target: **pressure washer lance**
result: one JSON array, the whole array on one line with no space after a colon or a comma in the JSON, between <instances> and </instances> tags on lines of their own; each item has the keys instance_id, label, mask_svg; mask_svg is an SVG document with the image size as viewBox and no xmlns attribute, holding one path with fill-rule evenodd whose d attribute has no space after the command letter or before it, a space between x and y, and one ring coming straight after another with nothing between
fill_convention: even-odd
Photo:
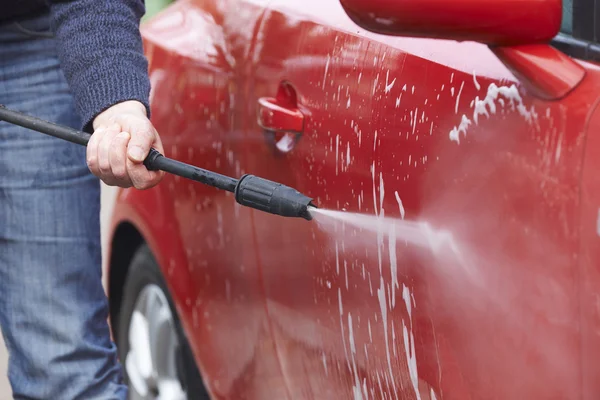
<instances>
[{"instance_id":1,"label":"pressure washer lance","mask_svg":"<svg viewBox=\"0 0 600 400\"><path fill-rule=\"evenodd\" d=\"M285 185L248 174L242 176L239 180L165 157L159 152L152 148L145 160L144 164L148 170L159 170L202 183L213 187L235 193L235 199L239 204L269 213L289 217L299 217L308 220L313 220L308 207L315 207L311 199L294 189ZM91 135L87 133L39 119L16 111L10 110L0 104L0 120L36 131L80 145L87 146Z\"/></svg>"}]
</instances>

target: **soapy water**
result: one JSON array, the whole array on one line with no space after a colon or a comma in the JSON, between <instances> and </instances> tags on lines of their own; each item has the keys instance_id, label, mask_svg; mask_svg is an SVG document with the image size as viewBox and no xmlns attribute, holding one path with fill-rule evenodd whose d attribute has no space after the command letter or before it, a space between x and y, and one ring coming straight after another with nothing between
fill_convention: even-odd
<instances>
[{"instance_id":1,"label":"soapy water","mask_svg":"<svg viewBox=\"0 0 600 400\"><path fill-rule=\"evenodd\" d=\"M404 243L419 249L428 251L436 258L447 260L453 259L470 278L475 278L475 271L467 263L465 250L459 246L452 232L448 230L438 229L423 221L413 221L396 218L386 217L356 213L315 208L311 207L309 211L313 217L314 221L323 229L329 232L337 230L340 223L346 226L358 229L363 233L370 233L390 237L397 243ZM364 245L364 236L359 239Z\"/></svg>"},{"instance_id":2,"label":"soapy water","mask_svg":"<svg viewBox=\"0 0 600 400\"><path fill-rule=\"evenodd\" d=\"M375 216L363 214L329 210L315 208L311 208L310 212L318 224L325 227L338 221L363 230L368 232L377 233L380 231L389 232L393 228L397 241L404 241L416 246L429 249L434 253L439 252L441 248L447 246L455 256L460 256L461 252L454 240L453 236L449 231L433 229L428 223L411 221L388 217L382 218Z\"/></svg>"},{"instance_id":3,"label":"soapy water","mask_svg":"<svg viewBox=\"0 0 600 400\"><path fill-rule=\"evenodd\" d=\"M494 319L511 328L511 334L523 343L543 361L541 365L551 373L561 376L570 376L564 360L568 360L572 355L562 336L552 332L547 335L535 322L543 315L554 329L561 326L565 332L576 328L572 302L569 297L568 286L557 277L547 271L569 262L561 249L550 250L549 240L540 238L530 245L527 252L517 260L503 253L502 237L497 235L495 245L480 249L468 241L462 241L456 231L449 229L439 229L427 222L332 210L311 208L314 221L329 236L335 237L348 248L364 248L370 245L369 235L377 235L378 247L384 243L382 236L388 236L390 243L404 244L433 256L433 263L422 263L422 267L435 268L435 275L444 275L444 297L452 300L452 306L445 310L446 317L460 322L459 326L469 327L490 324L490 320ZM467 350L484 346L485 337L472 336ZM517 364L523 362L524 353L510 353ZM390 263L395 263L395 252L390 252ZM544 263L545 269L535 267L539 263ZM383 316L386 302L384 297L382 308ZM513 350L509 344L506 349ZM465 335L471 334L466 330Z\"/></svg>"}]
</instances>

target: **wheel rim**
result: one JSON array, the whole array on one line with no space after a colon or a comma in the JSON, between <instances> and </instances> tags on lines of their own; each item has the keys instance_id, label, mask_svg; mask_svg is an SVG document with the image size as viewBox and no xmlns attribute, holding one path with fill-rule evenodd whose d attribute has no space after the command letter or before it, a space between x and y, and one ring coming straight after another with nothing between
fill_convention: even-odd
<instances>
[{"instance_id":1,"label":"wheel rim","mask_svg":"<svg viewBox=\"0 0 600 400\"><path fill-rule=\"evenodd\" d=\"M137 298L129 326L128 338L129 348L125 361L125 367L129 382L129 399L134 400L186 400L187 396L179 378L177 356L179 349L179 342L172 313L165 295L159 286L151 284L144 287Z\"/></svg>"}]
</instances>

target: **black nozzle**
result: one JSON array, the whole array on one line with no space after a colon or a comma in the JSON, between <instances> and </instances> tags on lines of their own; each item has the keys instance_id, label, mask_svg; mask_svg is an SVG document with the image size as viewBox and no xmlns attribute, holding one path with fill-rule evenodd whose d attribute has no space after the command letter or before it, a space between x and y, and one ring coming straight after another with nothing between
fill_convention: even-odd
<instances>
[{"instance_id":1,"label":"black nozzle","mask_svg":"<svg viewBox=\"0 0 600 400\"><path fill-rule=\"evenodd\" d=\"M238 182L235 189L235 199L239 204L250 207L273 214L289 217L299 217L308 220L313 220L308 208L309 206L314 207L312 203L312 199L290 187L252 175L244 175Z\"/></svg>"}]
</instances>

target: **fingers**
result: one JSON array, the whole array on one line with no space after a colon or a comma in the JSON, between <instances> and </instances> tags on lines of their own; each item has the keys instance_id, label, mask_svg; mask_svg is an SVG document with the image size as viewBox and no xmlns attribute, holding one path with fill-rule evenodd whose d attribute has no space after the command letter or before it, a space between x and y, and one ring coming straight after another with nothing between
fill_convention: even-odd
<instances>
[{"instance_id":1,"label":"fingers","mask_svg":"<svg viewBox=\"0 0 600 400\"><path fill-rule=\"evenodd\" d=\"M109 155L109 163L111 168L111 172L114 178L117 182L117 185L121 187L128 187L132 186L132 181L129 175L127 167L127 159L126 154L127 150L127 146L130 140L130 134L127 132L119 132L114 138L111 143Z\"/></svg>"},{"instance_id":2,"label":"fingers","mask_svg":"<svg viewBox=\"0 0 600 400\"><path fill-rule=\"evenodd\" d=\"M136 103L124 102L116 105L99 115L94 121L94 127L97 127L88 144L87 153L87 162L91 172L109 185L125 187L133 186L139 189L146 189L154 186L160 182L164 175L163 171L148 171L143 162L152 147L164 154L163 147L158 134L146 116L144 107Z\"/></svg>"},{"instance_id":3,"label":"fingers","mask_svg":"<svg viewBox=\"0 0 600 400\"><path fill-rule=\"evenodd\" d=\"M154 143L157 135L154 129L150 123L143 121L145 122L135 124L132 128L132 136L128 145L127 154L130 161L135 164L142 164L150 149Z\"/></svg>"},{"instance_id":4,"label":"fingers","mask_svg":"<svg viewBox=\"0 0 600 400\"><path fill-rule=\"evenodd\" d=\"M135 164L129 160L127 160L128 166L129 175L131 179L133 186L138 189L147 189L152 187L156 185L161 179L163 174L156 171L148 171L143 164Z\"/></svg>"},{"instance_id":5,"label":"fingers","mask_svg":"<svg viewBox=\"0 0 600 400\"><path fill-rule=\"evenodd\" d=\"M139 189L146 189L154 186L160 182L164 175L164 171L149 171L143 164L132 160L130 156L127 162L127 167L133 186ZM128 150L139 145L141 148L149 150L144 150L144 156L143 160L149 151L150 148L153 147L164 155L164 150L156 132L152 128L152 135L141 135L142 139L136 136L138 133L134 134L130 140ZM136 137L138 145L132 147L131 143L134 139Z\"/></svg>"},{"instance_id":6,"label":"fingers","mask_svg":"<svg viewBox=\"0 0 600 400\"><path fill-rule=\"evenodd\" d=\"M131 137L127 146L127 169L129 177L134 187L138 189L146 189L154 186L164 177L164 172L160 171L150 171L142 164L152 147L164 154L161 142L157 133L153 126L147 119L130 125L132 130Z\"/></svg>"},{"instance_id":7,"label":"fingers","mask_svg":"<svg viewBox=\"0 0 600 400\"><path fill-rule=\"evenodd\" d=\"M112 124L111 126L98 128L91 137L87 147L87 163L90 171L108 185L112 186L127 187L131 187L132 183L127 170L127 159L126 155L127 145L130 139L129 133L123 132L118 124Z\"/></svg>"},{"instance_id":8,"label":"fingers","mask_svg":"<svg viewBox=\"0 0 600 400\"><path fill-rule=\"evenodd\" d=\"M89 169L95 176L100 177L100 172L98 164L98 146L104 134L106 127L98 127L92 135L88 143L86 153L86 161Z\"/></svg>"},{"instance_id":9,"label":"fingers","mask_svg":"<svg viewBox=\"0 0 600 400\"><path fill-rule=\"evenodd\" d=\"M114 180L114 178L111 167L109 156L112 150L111 147L116 135L120 132L120 126L116 124L112 124L108 129L104 130L102 136L98 145L98 168L102 177L107 179Z\"/></svg>"}]
</instances>

